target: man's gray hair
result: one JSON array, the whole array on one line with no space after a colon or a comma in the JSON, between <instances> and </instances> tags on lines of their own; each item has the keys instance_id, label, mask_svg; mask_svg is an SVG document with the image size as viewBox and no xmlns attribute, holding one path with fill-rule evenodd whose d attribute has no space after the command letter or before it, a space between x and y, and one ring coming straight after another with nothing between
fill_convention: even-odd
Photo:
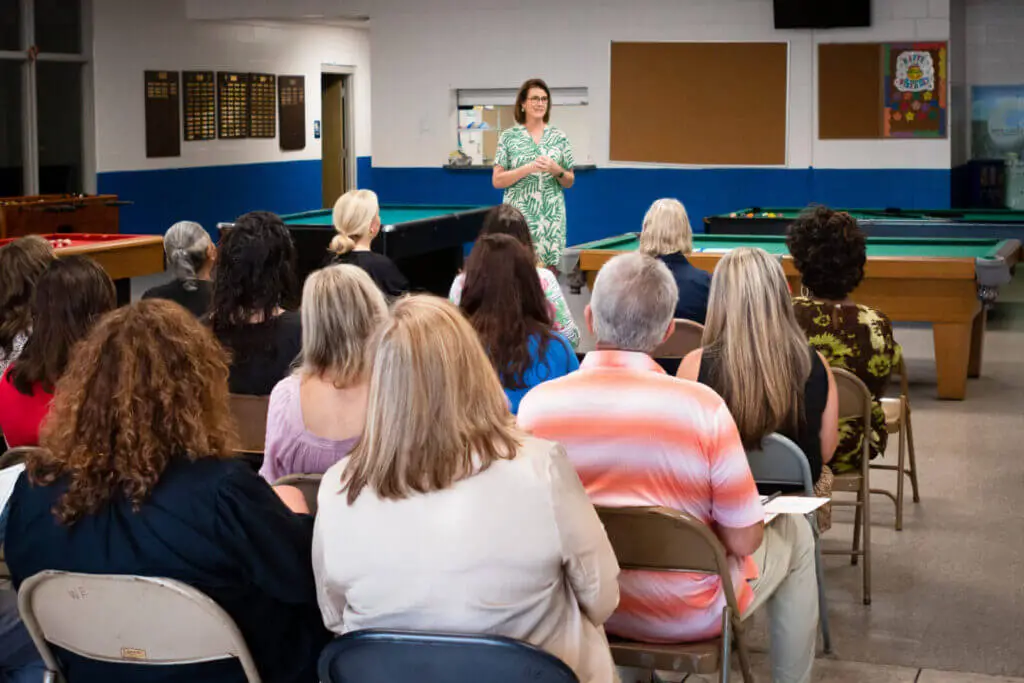
<instances>
[{"instance_id":1,"label":"man's gray hair","mask_svg":"<svg viewBox=\"0 0 1024 683\"><path fill-rule=\"evenodd\" d=\"M623 350L650 353L660 344L673 319L678 297L678 286L666 265L659 260L638 252L615 256L602 267L596 279L590 304L597 341L605 346Z\"/></svg>"}]
</instances>

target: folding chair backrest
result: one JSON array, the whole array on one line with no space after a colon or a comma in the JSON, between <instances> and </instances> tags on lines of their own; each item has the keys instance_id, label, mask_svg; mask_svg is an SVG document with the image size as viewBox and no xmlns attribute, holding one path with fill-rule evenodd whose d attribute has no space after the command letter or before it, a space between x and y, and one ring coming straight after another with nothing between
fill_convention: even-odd
<instances>
[{"instance_id":1,"label":"folding chair backrest","mask_svg":"<svg viewBox=\"0 0 1024 683\"><path fill-rule=\"evenodd\" d=\"M651 355L655 358L682 358L692 351L701 347L704 326L699 323L689 320L676 318L675 323L675 329L673 335L666 340L653 351Z\"/></svg>"},{"instance_id":2,"label":"folding chair backrest","mask_svg":"<svg viewBox=\"0 0 1024 683\"><path fill-rule=\"evenodd\" d=\"M240 447L242 451L263 452L265 448L265 438L269 397L234 394L230 394L230 406L237 425L240 441Z\"/></svg>"},{"instance_id":3,"label":"folding chair backrest","mask_svg":"<svg viewBox=\"0 0 1024 683\"><path fill-rule=\"evenodd\" d=\"M229 615L209 597L186 584L171 579L125 575L101 575L45 571L28 578L19 589L19 612L48 669L59 672L59 666L47 644L51 643L83 657L104 662L159 665L191 664L237 657L250 682L260 681L257 669L241 633Z\"/></svg>"},{"instance_id":4,"label":"folding chair backrest","mask_svg":"<svg viewBox=\"0 0 1024 683\"><path fill-rule=\"evenodd\" d=\"M748 451L747 457L755 482L760 485L769 486L795 486L802 487L807 495L813 495L813 480L807 458L800 448L788 438L779 434L770 434L763 439L760 450Z\"/></svg>"},{"instance_id":5,"label":"folding chair backrest","mask_svg":"<svg viewBox=\"0 0 1024 683\"><path fill-rule=\"evenodd\" d=\"M839 402L839 419L853 419L861 422L866 437L872 428L872 419L873 398L867 386L854 374L841 368L832 368L836 384ZM870 438L862 438L862 449L861 476L867 480L870 461Z\"/></svg>"},{"instance_id":6,"label":"folding chair backrest","mask_svg":"<svg viewBox=\"0 0 1024 683\"><path fill-rule=\"evenodd\" d=\"M324 683L394 683L398 681L414 681L421 683L483 682L492 683L578 683L578 678L566 664L553 655L530 644L506 637L490 635L466 635L374 630L348 632L326 646L319 659L319 679Z\"/></svg>"},{"instance_id":7,"label":"folding chair backrest","mask_svg":"<svg viewBox=\"0 0 1024 683\"><path fill-rule=\"evenodd\" d=\"M317 510L317 497L323 474L291 474L283 477L274 482L274 485L287 485L296 487L301 491L305 499L311 514L315 515Z\"/></svg>"}]
</instances>

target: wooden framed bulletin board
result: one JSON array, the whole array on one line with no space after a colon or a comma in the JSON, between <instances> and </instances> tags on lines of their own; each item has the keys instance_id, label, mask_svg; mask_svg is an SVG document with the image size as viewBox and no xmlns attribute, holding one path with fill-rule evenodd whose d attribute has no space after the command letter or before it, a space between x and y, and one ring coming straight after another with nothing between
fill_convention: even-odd
<instances>
[{"instance_id":1,"label":"wooden framed bulletin board","mask_svg":"<svg viewBox=\"0 0 1024 683\"><path fill-rule=\"evenodd\" d=\"M864 43L860 44L818 44L818 81L819 139L947 138L948 113L947 43Z\"/></svg>"},{"instance_id":2,"label":"wooden framed bulletin board","mask_svg":"<svg viewBox=\"0 0 1024 683\"><path fill-rule=\"evenodd\" d=\"M612 42L611 51L610 159L614 161L709 165L786 165L788 93L788 42L673 42L651 43Z\"/></svg>"}]
</instances>

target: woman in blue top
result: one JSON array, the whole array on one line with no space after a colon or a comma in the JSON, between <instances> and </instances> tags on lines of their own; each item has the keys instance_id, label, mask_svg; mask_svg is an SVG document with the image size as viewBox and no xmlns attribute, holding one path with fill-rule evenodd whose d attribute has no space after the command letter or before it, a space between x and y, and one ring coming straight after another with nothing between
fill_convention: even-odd
<instances>
[{"instance_id":1,"label":"woman in blue top","mask_svg":"<svg viewBox=\"0 0 1024 683\"><path fill-rule=\"evenodd\" d=\"M578 369L579 364L572 347L566 339L553 331L553 312L537 277L534 256L512 236L501 234L481 235L468 258L460 307L478 334L498 374L510 404L511 413L516 414L521 399L533 387L543 382L563 376Z\"/></svg>"}]
</instances>

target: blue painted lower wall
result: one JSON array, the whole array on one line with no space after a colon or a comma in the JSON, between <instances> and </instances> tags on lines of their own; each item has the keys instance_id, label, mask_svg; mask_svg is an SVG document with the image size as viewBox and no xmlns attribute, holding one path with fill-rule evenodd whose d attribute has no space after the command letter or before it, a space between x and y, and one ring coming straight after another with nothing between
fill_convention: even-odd
<instances>
[{"instance_id":1,"label":"blue painted lower wall","mask_svg":"<svg viewBox=\"0 0 1024 683\"><path fill-rule=\"evenodd\" d=\"M578 173L575 186L566 193L570 244L637 229L651 201L670 195L685 203L697 230L703 216L736 210L748 206L800 206L815 202L847 207L947 208L950 204L950 171L906 169L646 169L604 168ZM249 210L264 209L284 214L312 209L321 205L321 163L317 160L99 174L98 190L135 203L122 209L122 233L160 234L176 220L196 220L210 229ZM357 159L358 187L374 189L385 203L495 204L501 201L501 192L491 188L490 171L452 171L441 168L407 168L373 167L369 156Z\"/></svg>"}]
</instances>

